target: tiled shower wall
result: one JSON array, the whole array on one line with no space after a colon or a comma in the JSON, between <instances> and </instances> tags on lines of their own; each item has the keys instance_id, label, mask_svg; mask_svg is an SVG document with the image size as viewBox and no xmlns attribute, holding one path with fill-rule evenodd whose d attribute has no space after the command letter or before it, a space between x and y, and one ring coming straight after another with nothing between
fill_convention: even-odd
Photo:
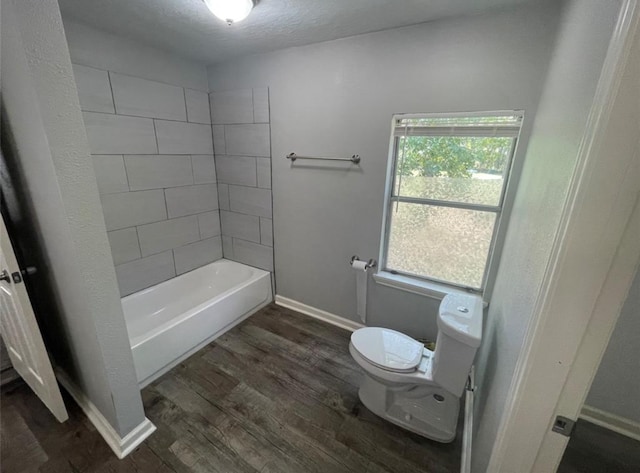
<instances>
[{"instance_id":1,"label":"tiled shower wall","mask_svg":"<svg viewBox=\"0 0 640 473\"><path fill-rule=\"evenodd\" d=\"M99 189L121 295L125 296L221 258L222 246L208 93L80 65L74 65L74 72Z\"/></svg>"},{"instance_id":2,"label":"tiled shower wall","mask_svg":"<svg viewBox=\"0 0 640 473\"><path fill-rule=\"evenodd\" d=\"M224 257L272 272L274 263L273 254L272 198L271 185L271 157L269 100L267 87L210 93L218 188Z\"/></svg>"}]
</instances>

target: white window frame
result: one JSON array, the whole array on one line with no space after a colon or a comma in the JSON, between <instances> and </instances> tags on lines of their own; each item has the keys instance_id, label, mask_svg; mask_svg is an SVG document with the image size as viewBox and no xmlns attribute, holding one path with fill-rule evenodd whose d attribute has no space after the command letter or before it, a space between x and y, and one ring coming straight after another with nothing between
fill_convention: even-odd
<instances>
[{"instance_id":1,"label":"white window frame","mask_svg":"<svg viewBox=\"0 0 640 473\"><path fill-rule=\"evenodd\" d=\"M385 191L385 200L379 259L379 271L373 278L381 284L399 288L411 292L440 298L449 293L470 292L483 294L496 270L500 249L497 243L507 223L504 213L505 203L508 197L513 195L516 186L511 182L513 166L525 113L521 110L442 113L396 114L392 116ZM447 118L480 117L486 116L520 116L519 129L512 135L513 143L504 174L504 180L498 205L490 205L444 201L435 199L393 196L398 156L397 147L398 139L395 135L397 121L402 119L421 118ZM392 207L397 201L440 207L449 207L495 213L496 219L480 288L470 287L422 275L401 272L387 267L387 258L391 224ZM476 136L492 136L487 133ZM447 136L442 133L432 136Z\"/></svg>"}]
</instances>

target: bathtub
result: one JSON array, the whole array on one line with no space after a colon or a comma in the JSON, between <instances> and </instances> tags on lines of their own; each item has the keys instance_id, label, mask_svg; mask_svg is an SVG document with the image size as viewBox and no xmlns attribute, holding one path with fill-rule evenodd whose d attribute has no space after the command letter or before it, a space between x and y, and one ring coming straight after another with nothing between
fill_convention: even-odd
<instances>
[{"instance_id":1,"label":"bathtub","mask_svg":"<svg viewBox=\"0 0 640 473\"><path fill-rule=\"evenodd\" d=\"M249 266L223 259L123 298L122 303L138 381L142 388L258 310L272 301L272 294L270 273Z\"/></svg>"}]
</instances>

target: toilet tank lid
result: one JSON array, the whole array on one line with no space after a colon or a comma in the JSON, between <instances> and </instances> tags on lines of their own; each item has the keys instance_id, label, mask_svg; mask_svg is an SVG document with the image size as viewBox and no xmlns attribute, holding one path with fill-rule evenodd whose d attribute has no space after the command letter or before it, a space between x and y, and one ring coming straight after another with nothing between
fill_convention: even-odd
<instances>
[{"instance_id":1,"label":"toilet tank lid","mask_svg":"<svg viewBox=\"0 0 640 473\"><path fill-rule=\"evenodd\" d=\"M482 298L478 295L468 294L449 294L443 298L440 306L438 320L437 322L439 330L451 337L471 347L477 348L481 344L483 316L483 307Z\"/></svg>"}]
</instances>

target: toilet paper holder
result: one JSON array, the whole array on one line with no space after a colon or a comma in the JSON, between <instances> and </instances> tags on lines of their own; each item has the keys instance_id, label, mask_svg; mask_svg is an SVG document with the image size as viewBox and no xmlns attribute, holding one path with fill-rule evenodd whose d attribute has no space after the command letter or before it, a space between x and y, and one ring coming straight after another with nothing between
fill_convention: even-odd
<instances>
[{"instance_id":1,"label":"toilet paper holder","mask_svg":"<svg viewBox=\"0 0 640 473\"><path fill-rule=\"evenodd\" d=\"M365 266L365 270L366 270L377 267L377 261L374 259L369 259ZM357 255L353 255L350 261L350 265L352 265L354 261L361 261L359 257Z\"/></svg>"}]
</instances>

